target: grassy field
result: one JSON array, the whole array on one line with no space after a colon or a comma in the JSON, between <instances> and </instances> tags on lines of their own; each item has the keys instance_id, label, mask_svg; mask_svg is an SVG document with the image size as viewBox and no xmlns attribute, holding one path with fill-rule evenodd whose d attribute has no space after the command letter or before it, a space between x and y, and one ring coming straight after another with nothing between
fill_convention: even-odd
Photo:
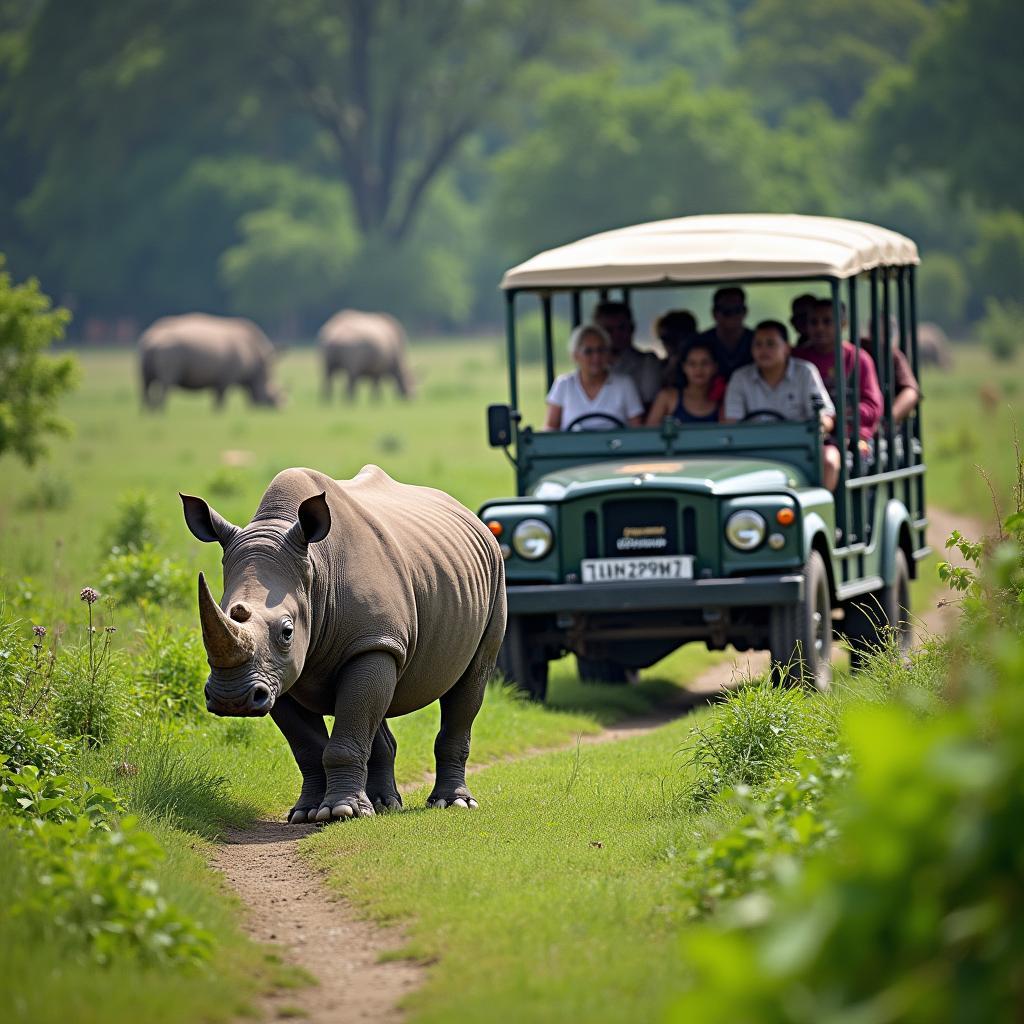
<instances>
[{"instance_id":1,"label":"grassy field","mask_svg":"<svg viewBox=\"0 0 1024 1024\"><path fill-rule=\"evenodd\" d=\"M416 813L329 831L311 840L308 850L376 915L408 918L417 954L445 955L416 1011L426 1021L461 1013L484 1020L494 992L531 1019L608 1018L610 1004L654 1010L674 989L671 960L660 954L679 924L671 861L689 824L675 812L686 775L678 755L689 725L681 723L627 744L545 755L519 766L497 763L474 778L483 809L472 817ZM400 479L445 488L471 507L512 487L505 457L485 444L484 407L506 397L502 344L484 339L419 345L413 357L421 391L417 400L321 404L313 352L294 349L279 366L291 400L284 412L251 411L237 394L218 415L207 396L172 395L165 415L141 412L131 352L99 351L82 355L82 386L62 404L75 435L53 445L53 457L31 470L6 459L0 501L0 586L8 615L45 626L74 645L84 636L80 587L99 585L110 529L125 496L142 491L152 499L157 552L193 574L200 568L219 581L219 549L197 543L183 525L177 491L203 494L227 518L245 523L274 472L303 464L346 478L374 461ZM199 718L156 724L134 705L104 747L80 757L76 768L111 785L168 854L156 870L166 898L203 921L218 948L215 973L160 971L120 963L116 976L69 959L18 923L0 922L5 947L18 950L0 971L0 988L14 998L12 1020L59 1021L70 998L85 999L108 1024L131 1017L143 1000L153 1020L227 1019L260 987L280 981L269 960L235 931L236 912L203 867L204 851L223 825L281 813L294 798L298 772L272 723ZM986 465L1000 495L1012 482L1014 377L976 353L961 350L954 373L925 377L930 501L952 511L988 519L992 499L973 463ZM542 748L562 746L619 718L648 711L719 656L692 644L646 672L640 688L579 686L569 657L553 666L549 706L537 708L494 688L474 731L473 762L479 765ZM162 625L184 637L197 629L192 595L175 605L127 604L114 612L126 694L144 649L143 632ZM430 708L396 722L399 781L417 784L429 769L437 711ZM496 905L498 882L531 896L506 911ZM524 384L539 382L539 368L527 367ZM1000 381L997 401L979 388Z\"/></svg>"}]
</instances>

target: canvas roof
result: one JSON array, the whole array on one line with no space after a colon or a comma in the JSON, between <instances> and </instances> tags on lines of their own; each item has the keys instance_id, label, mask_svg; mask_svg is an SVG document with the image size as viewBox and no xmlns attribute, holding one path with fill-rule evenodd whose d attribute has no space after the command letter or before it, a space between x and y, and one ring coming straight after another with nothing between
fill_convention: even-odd
<instances>
[{"instance_id":1,"label":"canvas roof","mask_svg":"<svg viewBox=\"0 0 1024 1024\"><path fill-rule=\"evenodd\" d=\"M667 283L689 283L834 277L844 279L875 267L918 264L917 246L904 235L867 223L834 218L781 214L730 214L693 216L640 224L597 234L542 253L507 271L500 286L504 289L634 286Z\"/></svg>"}]
</instances>

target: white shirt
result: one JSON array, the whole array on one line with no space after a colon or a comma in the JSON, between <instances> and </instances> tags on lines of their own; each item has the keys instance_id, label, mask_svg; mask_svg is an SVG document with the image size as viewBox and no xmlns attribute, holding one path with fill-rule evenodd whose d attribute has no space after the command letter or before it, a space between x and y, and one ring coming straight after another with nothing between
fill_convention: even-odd
<instances>
[{"instance_id":1,"label":"white shirt","mask_svg":"<svg viewBox=\"0 0 1024 1024\"><path fill-rule=\"evenodd\" d=\"M756 365L750 364L735 370L729 380L724 400L724 415L726 419L739 421L752 412L760 410L774 411L787 420L807 420L817 418L818 410L834 416L834 406L817 368L807 361L790 356L785 373L778 384L772 387L767 384Z\"/></svg>"},{"instance_id":2,"label":"white shirt","mask_svg":"<svg viewBox=\"0 0 1024 1024\"><path fill-rule=\"evenodd\" d=\"M652 352L639 350L631 346L623 351L615 362L610 368L612 373L627 376L633 380L645 408L651 404L661 387L664 362Z\"/></svg>"},{"instance_id":3,"label":"white shirt","mask_svg":"<svg viewBox=\"0 0 1024 1024\"><path fill-rule=\"evenodd\" d=\"M580 416L601 413L614 416L624 424L631 418L643 414L643 405L632 378L623 375L611 373L595 397L591 399L582 387L579 370L558 376L554 381L547 397L548 403L561 407L561 429L565 429ZM606 419L596 417L579 425L581 430L606 430L614 428L614 424Z\"/></svg>"}]
</instances>

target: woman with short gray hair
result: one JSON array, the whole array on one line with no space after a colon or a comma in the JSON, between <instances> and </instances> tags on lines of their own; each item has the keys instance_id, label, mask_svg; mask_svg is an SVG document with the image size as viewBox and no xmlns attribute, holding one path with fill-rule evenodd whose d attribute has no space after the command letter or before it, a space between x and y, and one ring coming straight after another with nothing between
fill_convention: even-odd
<instances>
[{"instance_id":1,"label":"woman with short gray hair","mask_svg":"<svg viewBox=\"0 0 1024 1024\"><path fill-rule=\"evenodd\" d=\"M611 373L609 369L610 341L606 332L597 324L583 324L574 329L569 339L569 351L577 366L575 371L561 375L555 379L547 397L547 410L544 430L599 430L625 426L638 426L642 424L643 404L631 377Z\"/></svg>"}]
</instances>

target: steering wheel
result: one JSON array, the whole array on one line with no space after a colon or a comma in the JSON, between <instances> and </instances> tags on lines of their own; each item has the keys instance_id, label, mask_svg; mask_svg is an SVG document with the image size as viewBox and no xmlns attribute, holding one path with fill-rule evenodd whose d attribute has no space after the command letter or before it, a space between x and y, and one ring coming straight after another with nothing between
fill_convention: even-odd
<instances>
[{"instance_id":1,"label":"steering wheel","mask_svg":"<svg viewBox=\"0 0 1024 1024\"><path fill-rule=\"evenodd\" d=\"M598 419L605 420L611 423L613 427L625 428L626 424L621 419L611 414L600 412L589 412L581 415L577 417L562 429L568 431L576 429L578 425L590 419Z\"/></svg>"},{"instance_id":2,"label":"steering wheel","mask_svg":"<svg viewBox=\"0 0 1024 1024\"><path fill-rule=\"evenodd\" d=\"M755 420L767 419L773 421L785 421L786 418L775 410L769 409L757 409L750 412L742 418L741 422L747 422Z\"/></svg>"}]
</instances>

